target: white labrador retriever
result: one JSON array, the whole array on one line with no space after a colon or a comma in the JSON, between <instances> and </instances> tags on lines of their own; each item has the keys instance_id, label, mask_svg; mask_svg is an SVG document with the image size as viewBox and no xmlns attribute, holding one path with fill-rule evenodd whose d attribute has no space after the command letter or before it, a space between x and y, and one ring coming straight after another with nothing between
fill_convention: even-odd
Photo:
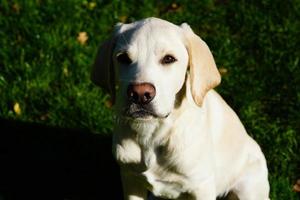
<instances>
[{"instance_id":1,"label":"white labrador retriever","mask_svg":"<svg viewBox=\"0 0 300 200\"><path fill-rule=\"evenodd\" d=\"M151 191L157 197L172 199L214 200L219 196L225 195L231 190L242 200L267 200L269 192L268 173L265 158L259 146L246 132L238 117L235 113L213 89L219 84L221 79L212 55L206 43L198 37L186 23L179 26L157 18L149 18L129 24L117 24L111 38L101 46L92 73L92 81L109 91L115 103L115 107L118 118L113 138L113 152L116 159L120 164L125 200L143 200L147 198L147 191Z\"/></svg>"}]
</instances>

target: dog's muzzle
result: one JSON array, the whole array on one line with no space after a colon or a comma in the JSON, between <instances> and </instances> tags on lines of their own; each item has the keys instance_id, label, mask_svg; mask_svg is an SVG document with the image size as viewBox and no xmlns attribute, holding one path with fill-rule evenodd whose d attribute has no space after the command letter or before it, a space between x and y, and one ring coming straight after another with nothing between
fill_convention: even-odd
<instances>
[{"instance_id":1,"label":"dog's muzzle","mask_svg":"<svg viewBox=\"0 0 300 200\"><path fill-rule=\"evenodd\" d=\"M131 83L128 85L127 92L127 96L129 105L126 111L125 110L125 115L131 118L147 118L153 116L153 117L157 117L150 103L154 98L156 94L156 90L154 86L150 83L144 82L140 83Z\"/></svg>"},{"instance_id":2,"label":"dog's muzzle","mask_svg":"<svg viewBox=\"0 0 300 200\"><path fill-rule=\"evenodd\" d=\"M140 83L130 83L127 88L127 99L128 105L124 113L125 116L134 119L148 119L152 117L155 118L165 118L169 116L167 115L162 116L156 113L151 103L154 98L155 98L156 94L156 89L154 85L150 83L144 82Z\"/></svg>"}]
</instances>

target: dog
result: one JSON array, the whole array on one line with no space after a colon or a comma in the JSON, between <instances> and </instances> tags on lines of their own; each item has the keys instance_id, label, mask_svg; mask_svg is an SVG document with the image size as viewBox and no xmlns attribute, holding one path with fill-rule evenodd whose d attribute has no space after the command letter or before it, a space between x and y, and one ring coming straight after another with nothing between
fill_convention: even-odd
<instances>
[{"instance_id":1,"label":"dog","mask_svg":"<svg viewBox=\"0 0 300 200\"><path fill-rule=\"evenodd\" d=\"M128 24L116 23L113 34L100 47L91 74L92 81L109 93L113 102L117 120L114 131L112 152L120 167L125 200L145 200L149 191L157 197L167 199L180 199L213 200L230 192L235 193L240 200L267 200L269 195L268 169L265 158L258 144L250 137L236 114L214 89L221 82L221 77L214 60L212 53L206 43L197 35L193 31L187 23L179 25L157 18L147 18Z\"/></svg>"}]
</instances>

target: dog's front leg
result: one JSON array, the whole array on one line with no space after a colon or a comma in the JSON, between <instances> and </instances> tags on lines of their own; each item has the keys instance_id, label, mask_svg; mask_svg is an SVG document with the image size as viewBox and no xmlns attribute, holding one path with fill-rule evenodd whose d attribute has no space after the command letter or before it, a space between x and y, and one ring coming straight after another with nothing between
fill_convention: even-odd
<instances>
[{"instance_id":1,"label":"dog's front leg","mask_svg":"<svg viewBox=\"0 0 300 200\"><path fill-rule=\"evenodd\" d=\"M124 200L146 200L147 198L147 190L143 184L139 181L137 177L132 174L125 171L126 170L121 170L122 183L123 187Z\"/></svg>"},{"instance_id":2,"label":"dog's front leg","mask_svg":"<svg viewBox=\"0 0 300 200\"><path fill-rule=\"evenodd\" d=\"M196 188L195 188L190 192L191 198L193 200L216 200L217 196L216 194L216 190L214 180L211 179L204 182L198 184Z\"/></svg>"}]
</instances>

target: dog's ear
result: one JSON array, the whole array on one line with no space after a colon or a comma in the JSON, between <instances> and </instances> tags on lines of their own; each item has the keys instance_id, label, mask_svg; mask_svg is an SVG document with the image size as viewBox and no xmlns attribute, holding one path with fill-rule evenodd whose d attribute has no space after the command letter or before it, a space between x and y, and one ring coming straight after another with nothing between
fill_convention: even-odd
<instances>
[{"instance_id":1,"label":"dog's ear","mask_svg":"<svg viewBox=\"0 0 300 200\"><path fill-rule=\"evenodd\" d=\"M101 87L102 89L110 94L112 103L114 103L115 99L116 86L115 83L115 71L114 69L112 57L116 39L119 31L122 25L123 24L119 23L115 26L114 34L113 32L112 36L101 44L96 55L96 58L93 65L91 73L91 79L93 83Z\"/></svg>"},{"instance_id":2,"label":"dog's ear","mask_svg":"<svg viewBox=\"0 0 300 200\"><path fill-rule=\"evenodd\" d=\"M204 97L208 91L218 85L221 81L221 77L219 72L217 68L212 54L209 48L205 42L198 36L194 33L188 24L184 23L180 26L183 30L186 46L189 56L190 77L191 85L191 90L192 96L195 102L198 106L202 105Z\"/></svg>"}]
</instances>

